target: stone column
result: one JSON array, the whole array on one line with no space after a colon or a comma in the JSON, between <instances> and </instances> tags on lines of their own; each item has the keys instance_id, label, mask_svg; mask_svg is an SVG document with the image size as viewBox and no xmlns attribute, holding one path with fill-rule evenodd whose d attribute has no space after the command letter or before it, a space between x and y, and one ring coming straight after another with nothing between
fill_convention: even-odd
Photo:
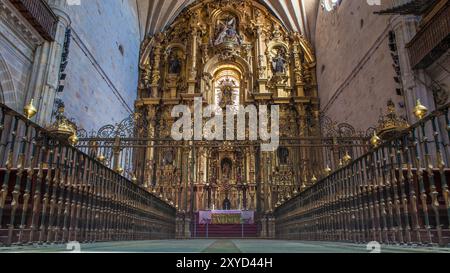
<instances>
[{"instance_id":1,"label":"stone column","mask_svg":"<svg viewBox=\"0 0 450 273\"><path fill-rule=\"evenodd\" d=\"M28 91L27 103L33 98L37 104L38 112L36 118L36 122L41 125L45 125L50 123L57 88L59 83L59 74L67 27L69 27L71 23L69 15L67 13L67 5L66 0L46 0L58 18L58 21L56 29L55 41L51 42L46 42L37 49L35 54L34 65L32 71L32 77Z\"/></svg>"},{"instance_id":2,"label":"stone column","mask_svg":"<svg viewBox=\"0 0 450 273\"><path fill-rule=\"evenodd\" d=\"M413 110L418 99L431 110L435 109L434 101L432 91L425 86L427 79L425 75L422 71L414 71L411 65L406 45L410 42L417 32L417 17L413 16L394 16L391 20L391 24L396 36L397 48L398 52L404 91L406 113L408 121L412 124L416 122L416 118L413 114Z\"/></svg>"}]
</instances>

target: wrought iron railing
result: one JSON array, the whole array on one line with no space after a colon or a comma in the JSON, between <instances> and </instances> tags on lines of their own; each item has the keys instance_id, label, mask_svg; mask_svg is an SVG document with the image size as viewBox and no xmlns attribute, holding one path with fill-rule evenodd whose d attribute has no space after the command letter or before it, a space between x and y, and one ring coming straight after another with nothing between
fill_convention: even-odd
<instances>
[{"instance_id":1,"label":"wrought iron railing","mask_svg":"<svg viewBox=\"0 0 450 273\"><path fill-rule=\"evenodd\" d=\"M53 41L55 38L56 28L58 19L46 2L43 0L9 0L23 15L31 24L46 40Z\"/></svg>"},{"instance_id":2,"label":"wrought iron railing","mask_svg":"<svg viewBox=\"0 0 450 273\"><path fill-rule=\"evenodd\" d=\"M326 177L277 208L275 212L277 237L285 239L310 240L343 241L362 243L373 241L389 244L393 243L408 244L431 244L448 245L450 233L449 227L450 211L449 186L450 170L449 165L450 153L449 148L450 122L448 110L448 104L394 137Z\"/></svg>"},{"instance_id":3,"label":"wrought iron railing","mask_svg":"<svg viewBox=\"0 0 450 273\"><path fill-rule=\"evenodd\" d=\"M176 212L175 208L138 186L92 157L71 146L63 139L59 138L4 105L0 104L0 144L0 245L42 243L61 243L69 241L89 242L96 241L134 240L172 238L175 236L175 222Z\"/></svg>"},{"instance_id":4,"label":"wrought iron railing","mask_svg":"<svg viewBox=\"0 0 450 273\"><path fill-rule=\"evenodd\" d=\"M134 138L94 138L80 138L77 148L89 155L96 158L101 161L108 167L120 173L129 179L138 182L143 182L148 181L147 185L156 184L152 177L146 177L145 174L149 164L148 151L151 149L190 149L194 146L206 149L220 149L225 144L222 142L192 142L174 141L170 139ZM327 169L330 171L337 169L348 160L358 157L368 151L370 147L368 137L343 137L339 138L333 137L300 137L290 139L286 138L280 140L279 146L283 148L289 148L294 154L290 155L291 158L296 158L294 161L299 163L298 167L301 173L301 181L306 175L308 183L313 176L320 178L326 175ZM244 149L252 147L257 151L261 144L258 142L236 141L229 144L236 149ZM162 162L159 166L163 167ZM153 178L157 181L158 177Z\"/></svg>"},{"instance_id":5,"label":"wrought iron railing","mask_svg":"<svg viewBox=\"0 0 450 273\"><path fill-rule=\"evenodd\" d=\"M156 162L150 162L149 151L153 149L176 149L181 148L190 149L194 146L209 149L217 149L225 145L230 145L238 149L244 149L254 147L256 152L262 143L255 141L233 141L229 142L219 141L175 141L170 138L154 138L148 137L149 124L140 113L136 113L115 125L106 125L97 131L89 132L82 129L78 131L79 142L77 148L89 155L98 159L110 168L119 172L124 176L133 181L144 183L148 186L157 184L158 177L148 177L149 164L163 165ZM322 137L297 137L293 138L281 137L279 147L286 148L292 150L291 160L298 163L297 169L298 181L307 179L308 183L312 177L321 178L329 172L336 169L348 160L359 157L368 151L370 147L369 141L374 129L370 129L365 132L358 132L351 125L344 123L337 123L324 116L321 119L321 131Z\"/></svg>"}]
</instances>

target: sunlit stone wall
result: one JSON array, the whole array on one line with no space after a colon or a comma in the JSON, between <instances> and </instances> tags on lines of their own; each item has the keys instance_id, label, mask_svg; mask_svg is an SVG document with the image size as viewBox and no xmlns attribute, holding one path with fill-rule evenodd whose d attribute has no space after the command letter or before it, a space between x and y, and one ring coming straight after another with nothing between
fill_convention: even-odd
<instances>
[{"instance_id":1,"label":"sunlit stone wall","mask_svg":"<svg viewBox=\"0 0 450 273\"><path fill-rule=\"evenodd\" d=\"M393 99L397 106L399 114L402 115L406 112L398 105L404 101L402 96L397 95L396 90L397 85L394 80L395 74L391 52L388 46L389 42L388 33L392 29L389 23L389 16L380 16L372 13L383 8L379 6L370 6L364 1L343 1L336 11L327 12L320 8L318 18L316 32L316 50L318 62L317 69L319 92L321 103L321 107L325 114L338 122L348 122L359 130L364 130L377 124L381 111L385 112L387 100Z\"/></svg>"},{"instance_id":2,"label":"sunlit stone wall","mask_svg":"<svg viewBox=\"0 0 450 273\"><path fill-rule=\"evenodd\" d=\"M79 126L87 130L97 129L106 124L113 124L127 117L134 108L134 103L136 95L138 72L138 63L140 42L138 20L132 5L135 1L81 0L81 5L73 5L68 7L68 11L72 24L72 40L70 48L69 63L66 71L67 77L64 93L62 97L66 105L66 112L69 117L73 117Z\"/></svg>"}]
</instances>

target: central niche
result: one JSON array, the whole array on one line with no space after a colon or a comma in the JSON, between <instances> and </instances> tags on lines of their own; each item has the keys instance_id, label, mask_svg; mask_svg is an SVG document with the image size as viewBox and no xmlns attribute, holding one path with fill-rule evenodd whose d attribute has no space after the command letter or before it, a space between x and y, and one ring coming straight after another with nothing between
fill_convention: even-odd
<instances>
[{"instance_id":1,"label":"central niche","mask_svg":"<svg viewBox=\"0 0 450 273\"><path fill-rule=\"evenodd\" d=\"M230 65L226 65L220 68L219 68L214 77L214 105L223 110L226 110L228 106L233 112L237 112L240 104L240 98L241 78L241 74L237 67Z\"/></svg>"}]
</instances>

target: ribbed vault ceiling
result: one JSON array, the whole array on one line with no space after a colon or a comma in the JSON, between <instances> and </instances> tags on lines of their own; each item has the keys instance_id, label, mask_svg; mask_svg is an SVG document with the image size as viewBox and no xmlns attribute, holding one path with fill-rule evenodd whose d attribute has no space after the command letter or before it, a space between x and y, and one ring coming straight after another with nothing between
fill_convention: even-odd
<instances>
[{"instance_id":1,"label":"ribbed vault ceiling","mask_svg":"<svg viewBox=\"0 0 450 273\"><path fill-rule=\"evenodd\" d=\"M290 30L302 32L312 40L315 26L315 22L319 0L252 0L259 1L267 5L272 11ZM145 37L146 34L153 34L159 32L172 22L175 17L187 6L197 0L135 0L140 24L141 37Z\"/></svg>"}]
</instances>

